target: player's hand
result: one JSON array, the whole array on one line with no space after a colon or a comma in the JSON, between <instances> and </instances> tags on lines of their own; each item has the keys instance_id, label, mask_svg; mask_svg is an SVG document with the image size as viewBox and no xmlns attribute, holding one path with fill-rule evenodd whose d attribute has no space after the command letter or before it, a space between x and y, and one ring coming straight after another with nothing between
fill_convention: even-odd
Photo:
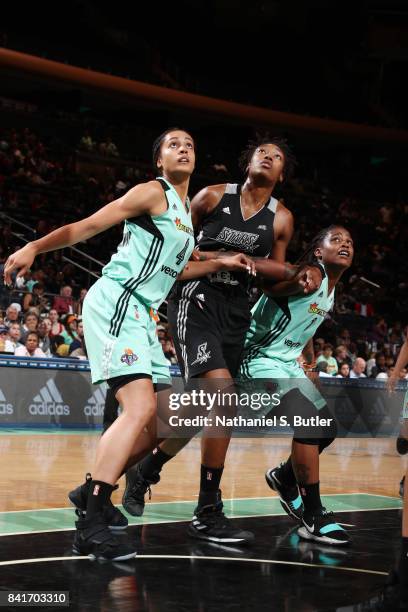
<instances>
[{"instance_id":1,"label":"player's hand","mask_svg":"<svg viewBox=\"0 0 408 612\"><path fill-rule=\"evenodd\" d=\"M17 277L23 276L30 268L35 258L35 250L31 243L28 244L11 255L10 255L5 264L4 269L4 283L8 286L12 286L12 281L11 276L13 272L18 271Z\"/></svg>"},{"instance_id":2,"label":"player's hand","mask_svg":"<svg viewBox=\"0 0 408 612\"><path fill-rule=\"evenodd\" d=\"M256 276L256 264L251 258L244 254L240 253L231 256L223 255L219 256L218 259L221 260L223 266L226 270L233 271L245 271L249 274Z\"/></svg>"},{"instance_id":3,"label":"player's hand","mask_svg":"<svg viewBox=\"0 0 408 612\"><path fill-rule=\"evenodd\" d=\"M306 295L314 292L320 287L322 280L322 273L317 267L313 266L304 266L298 273L295 278L302 289L302 292Z\"/></svg>"},{"instance_id":4,"label":"player's hand","mask_svg":"<svg viewBox=\"0 0 408 612\"><path fill-rule=\"evenodd\" d=\"M191 255L190 259L193 261L201 261L203 260L202 256L199 251L198 249L194 249Z\"/></svg>"},{"instance_id":5,"label":"player's hand","mask_svg":"<svg viewBox=\"0 0 408 612\"><path fill-rule=\"evenodd\" d=\"M398 380L398 377L396 376L390 376L386 381L386 388L390 396L391 395L394 393L395 393L395 387Z\"/></svg>"}]
</instances>

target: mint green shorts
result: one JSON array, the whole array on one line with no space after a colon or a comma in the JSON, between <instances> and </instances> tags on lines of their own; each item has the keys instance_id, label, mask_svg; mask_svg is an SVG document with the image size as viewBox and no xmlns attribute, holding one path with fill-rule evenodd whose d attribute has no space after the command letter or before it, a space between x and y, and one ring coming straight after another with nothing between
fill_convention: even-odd
<instances>
[{"instance_id":1,"label":"mint green shorts","mask_svg":"<svg viewBox=\"0 0 408 612\"><path fill-rule=\"evenodd\" d=\"M263 379L272 382L277 386L275 392L282 397L292 390L297 389L319 410L326 405L326 401L313 383L307 376L297 361L289 362L285 362L269 358L258 358L246 363L245 370L241 367L239 375L240 382L245 388L245 381L249 382L253 379Z\"/></svg>"},{"instance_id":2,"label":"mint green shorts","mask_svg":"<svg viewBox=\"0 0 408 612\"><path fill-rule=\"evenodd\" d=\"M154 382L171 383L169 365L157 336L156 322L150 313L150 308L132 294L128 295L120 284L103 275L89 290L84 301L83 318L85 342L91 369L92 383L97 384L114 377L132 374L145 374L151 376Z\"/></svg>"}]
</instances>

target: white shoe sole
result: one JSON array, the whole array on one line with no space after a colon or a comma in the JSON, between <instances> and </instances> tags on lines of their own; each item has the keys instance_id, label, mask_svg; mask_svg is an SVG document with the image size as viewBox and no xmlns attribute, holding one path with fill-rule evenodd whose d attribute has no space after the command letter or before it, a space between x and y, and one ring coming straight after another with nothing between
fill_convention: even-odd
<instances>
[{"instance_id":1,"label":"white shoe sole","mask_svg":"<svg viewBox=\"0 0 408 612\"><path fill-rule=\"evenodd\" d=\"M302 526L297 530L298 536L306 540L311 540L322 543L339 546L343 546L350 543L350 539L344 540L340 540L332 538L328 536L322 535L315 535L308 531L306 527Z\"/></svg>"}]
</instances>

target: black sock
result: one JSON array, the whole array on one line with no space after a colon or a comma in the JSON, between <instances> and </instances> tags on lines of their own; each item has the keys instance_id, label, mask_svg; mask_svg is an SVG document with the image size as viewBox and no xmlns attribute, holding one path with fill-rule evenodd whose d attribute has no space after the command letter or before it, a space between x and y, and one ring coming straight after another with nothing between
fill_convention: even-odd
<instances>
[{"instance_id":1,"label":"black sock","mask_svg":"<svg viewBox=\"0 0 408 612\"><path fill-rule=\"evenodd\" d=\"M322 507L320 496L320 482L310 484L299 484L299 488L301 496L303 501L304 507L306 512L310 513L314 513Z\"/></svg>"},{"instance_id":2,"label":"black sock","mask_svg":"<svg viewBox=\"0 0 408 612\"><path fill-rule=\"evenodd\" d=\"M111 494L114 489L113 485L100 481L96 480L92 480L90 484L89 492L87 500L86 518L88 519L93 517L96 514L101 511L103 507L109 503Z\"/></svg>"},{"instance_id":3,"label":"black sock","mask_svg":"<svg viewBox=\"0 0 408 612\"><path fill-rule=\"evenodd\" d=\"M161 450L162 449L158 446L151 451L148 455L139 462L140 469L143 476L146 480L150 480L150 476L160 473L161 470L164 464L173 458L173 456L168 454Z\"/></svg>"},{"instance_id":4,"label":"black sock","mask_svg":"<svg viewBox=\"0 0 408 612\"><path fill-rule=\"evenodd\" d=\"M279 467L278 472L278 477L281 482L285 485L289 487L296 485L296 477L292 465L291 456L289 456L288 460Z\"/></svg>"},{"instance_id":5,"label":"black sock","mask_svg":"<svg viewBox=\"0 0 408 612\"><path fill-rule=\"evenodd\" d=\"M404 580L408 581L408 537L402 537L402 544L401 553L398 572L399 573L400 581Z\"/></svg>"},{"instance_id":6,"label":"black sock","mask_svg":"<svg viewBox=\"0 0 408 612\"><path fill-rule=\"evenodd\" d=\"M198 506L217 505L221 500L221 493L219 489L221 479L224 467L218 468L212 468L201 465L200 490Z\"/></svg>"}]
</instances>

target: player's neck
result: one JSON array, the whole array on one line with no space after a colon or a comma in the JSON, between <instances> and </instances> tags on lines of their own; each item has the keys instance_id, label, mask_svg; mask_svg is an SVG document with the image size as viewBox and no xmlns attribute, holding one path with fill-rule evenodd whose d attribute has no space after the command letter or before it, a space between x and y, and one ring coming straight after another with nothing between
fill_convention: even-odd
<instances>
[{"instance_id":1,"label":"player's neck","mask_svg":"<svg viewBox=\"0 0 408 612\"><path fill-rule=\"evenodd\" d=\"M185 203L188 195L189 184L190 176L186 176L184 173L181 177L176 175L166 176L164 173L163 178L169 181L176 191L183 203Z\"/></svg>"},{"instance_id":2,"label":"player's neck","mask_svg":"<svg viewBox=\"0 0 408 612\"><path fill-rule=\"evenodd\" d=\"M272 196L273 191L275 187L275 183L271 184L270 182L265 183L262 178L255 180L251 177L248 176L245 182L242 187L241 194L242 198L245 203L259 206L264 205L267 200Z\"/></svg>"},{"instance_id":3,"label":"player's neck","mask_svg":"<svg viewBox=\"0 0 408 612\"><path fill-rule=\"evenodd\" d=\"M337 283L340 279L344 271L344 269L343 268L339 268L336 266L331 266L325 265L325 270L327 275L328 281L328 293L330 294L333 290Z\"/></svg>"}]
</instances>

